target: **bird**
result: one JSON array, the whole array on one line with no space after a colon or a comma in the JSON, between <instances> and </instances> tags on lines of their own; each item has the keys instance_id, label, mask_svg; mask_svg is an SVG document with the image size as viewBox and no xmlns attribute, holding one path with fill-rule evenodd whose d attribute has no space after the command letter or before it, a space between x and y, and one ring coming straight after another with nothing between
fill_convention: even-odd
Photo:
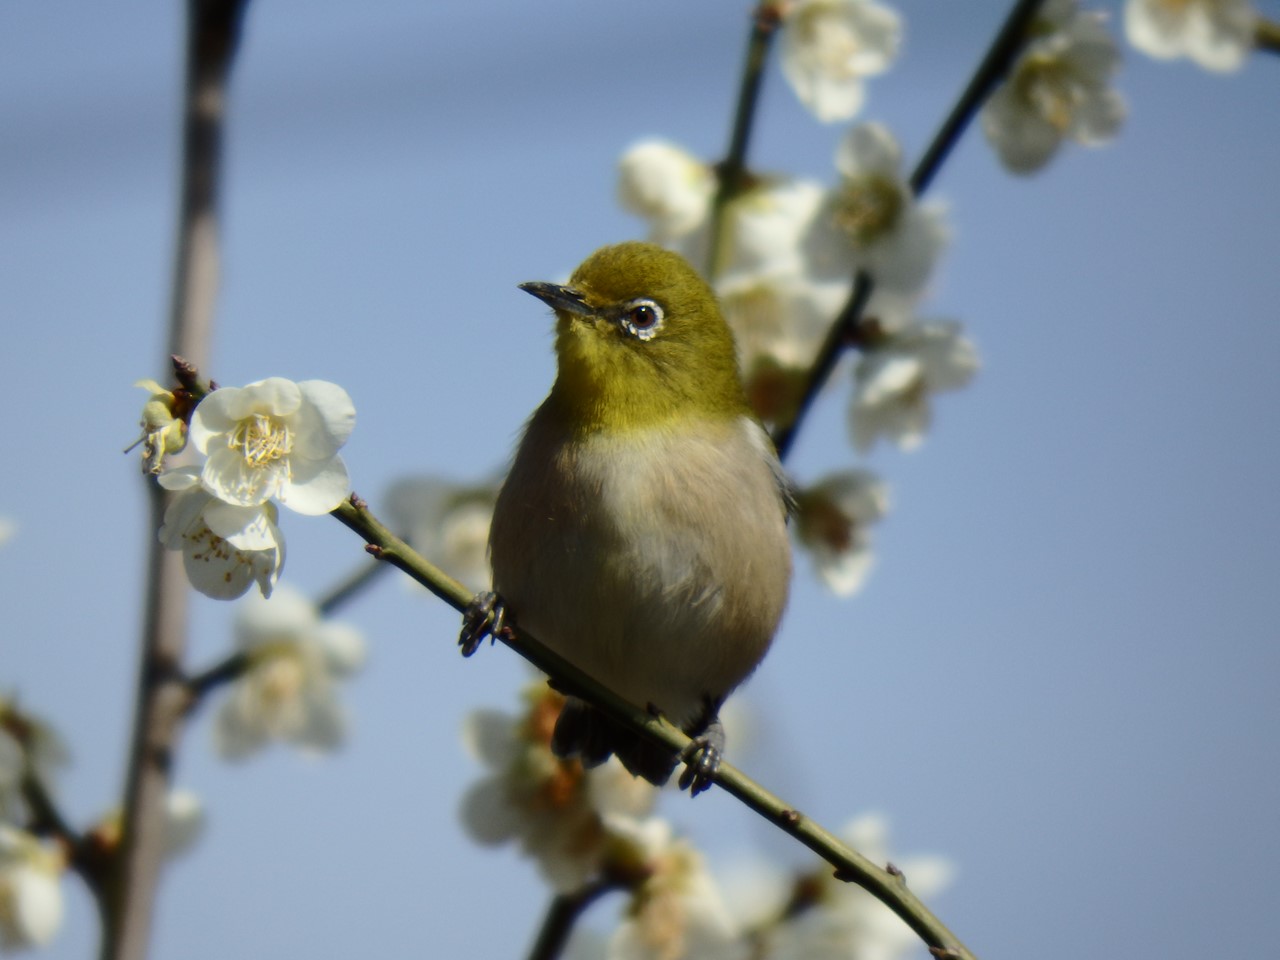
<instances>
[{"instance_id":1,"label":"bird","mask_svg":"<svg viewBox=\"0 0 1280 960\"><path fill-rule=\"evenodd\" d=\"M734 340L710 286L682 255L647 242L624 242L595 250L564 283L530 282L518 286L554 309L557 372L549 394L528 420L497 499L488 539L493 588L473 604L481 624L497 609L503 621L529 633L599 682L638 707L660 712L693 739L679 758L571 695L558 718L550 746L557 755L595 766L615 754L629 772L661 786L684 760L679 786L695 795L710 786L726 746L719 711L727 696L752 673L769 649L787 602L792 571L789 537L790 485L768 435L751 411L740 376ZM459 637L465 655L473 652L485 633L473 623Z\"/></svg>"}]
</instances>

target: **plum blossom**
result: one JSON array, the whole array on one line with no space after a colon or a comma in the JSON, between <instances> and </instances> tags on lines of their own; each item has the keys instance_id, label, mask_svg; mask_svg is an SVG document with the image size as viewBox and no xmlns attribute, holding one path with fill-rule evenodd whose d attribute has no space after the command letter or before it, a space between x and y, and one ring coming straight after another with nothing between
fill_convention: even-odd
<instances>
[{"instance_id":1,"label":"plum blossom","mask_svg":"<svg viewBox=\"0 0 1280 960\"><path fill-rule=\"evenodd\" d=\"M163 851L166 858L177 858L190 850L202 835L205 823L205 812L199 797L192 791L174 788L165 798L164 814ZM95 843L101 848L112 849L118 846L123 830L123 810L117 806L101 817L90 833Z\"/></svg>"},{"instance_id":2,"label":"plum blossom","mask_svg":"<svg viewBox=\"0 0 1280 960\"><path fill-rule=\"evenodd\" d=\"M200 477L203 488L225 503L255 508L273 497L296 512L315 516L331 511L349 494L350 486L345 464L337 452L352 432L356 410L345 390L330 382L314 380L298 383L277 376L241 387L224 387L208 394L193 411L189 437L198 451L207 456Z\"/></svg>"},{"instance_id":3,"label":"plum blossom","mask_svg":"<svg viewBox=\"0 0 1280 960\"><path fill-rule=\"evenodd\" d=\"M465 794L460 805L464 828L479 843L490 846L516 841L524 853L534 859L546 880L560 892L575 891L596 876L611 848L613 834L631 820L648 814L656 798L657 789L627 773L615 757L588 771L576 760L558 758L550 750L551 735L565 699L540 680L525 688L523 713L514 716L494 710L480 710L467 717L463 738L469 750L488 770Z\"/></svg>"},{"instance_id":4,"label":"plum blossom","mask_svg":"<svg viewBox=\"0 0 1280 960\"><path fill-rule=\"evenodd\" d=\"M63 906L60 878L66 866L65 857L59 848L44 843L30 833L0 824L0 948L7 951L48 945L62 924Z\"/></svg>"},{"instance_id":5,"label":"plum blossom","mask_svg":"<svg viewBox=\"0 0 1280 960\"><path fill-rule=\"evenodd\" d=\"M800 101L823 123L852 119L862 107L865 98L864 79L885 72L896 58L901 40L901 22L897 13L890 8L868 0L797 0L786 7L781 38L781 65L785 77Z\"/></svg>"},{"instance_id":6,"label":"plum blossom","mask_svg":"<svg viewBox=\"0 0 1280 960\"><path fill-rule=\"evenodd\" d=\"M276 523L278 511L272 502L243 507L216 498L200 484L200 467L186 467L169 471L158 478L160 485L175 493L166 510L158 537L167 549L183 551L184 568L191 583L200 593L215 599L234 599L244 595L255 582L263 597L270 597L284 563L285 547L283 535Z\"/></svg>"},{"instance_id":7,"label":"plum blossom","mask_svg":"<svg viewBox=\"0 0 1280 960\"><path fill-rule=\"evenodd\" d=\"M972 379L979 365L976 349L962 334L960 325L952 320L917 324L887 337L865 352L854 368L854 393L850 413L851 434L856 448L865 453L881 435L905 450L920 445L931 419L931 396L936 393L960 388Z\"/></svg>"},{"instance_id":8,"label":"plum blossom","mask_svg":"<svg viewBox=\"0 0 1280 960\"><path fill-rule=\"evenodd\" d=\"M1048 163L1066 138L1091 147L1113 139L1125 115L1124 101L1109 84L1120 63L1120 54L1104 23L1104 14L1081 11L1076 0L1048 0L1031 26L1031 38L1003 84L994 92L980 114L984 131L1007 170L1021 174L1033 173Z\"/></svg>"},{"instance_id":9,"label":"plum blossom","mask_svg":"<svg viewBox=\"0 0 1280 960\"><path fill-rule=\"evenodd\" d=\"M621 207L650 222L653 242L667 244L695 230L705 220L717 188L716 176L710 166L677 145L661 139L647 139L636 143L625 152L619 162L618 197Z\"/></svg>"},{"instance_id":10,"label":"plum blossom","mask_svg":"<svg viewBox=\"0 0 1280 960\"><path fill-rule=\"evenodd\" d=\"M901 148L890 131L880 123L864 123L851 129L838 147L835 163L843 179L838 187L827 194L807 236L805 246L809 267L817 278L849 280L856 269L868 272L878 287L901 298L913 298L923 290L948 237L942 208L936 204L919 204L902 172Z\"/></svg>"},{"instance_id":11,"label":"plum blossom","mask_svg":"<svg viewBox=\"0 0 1280 960\"><path fill-rule=\"evenodd\" d=\"M284 741L310 753L330 752L342 744L347 730L347 715L337 695L337 681L353 674L362 665L365 654L364 640L353 626L323 619L314 604L289 587L281 587L269 600L251 595L242 606L235 624L236 647L247 659L247 671L234 685L218 714L214 729L216 748L225 759L242 759L274 740Z\"/></svg>"},{"instance_id":12,"label":"plum blossom","mask_svg":"<svg viewBox=\"0 0 1280 960\"><path fill-rule=\"evenodd\" d=\"M1250 0L1128 0L1124 9L1124 26L1127 39L1138 50L1152 57L1163 60L1186 57L1208 70L1226 72L1239 70L1253 47L1258 14Z\"/></svg>"},{"instance_id":13,"label":"plum blossom","mask_svg":"<svg viewBox=\"0 0 1280 960\"><path fill-rule=\"evenodd\" d=\"M612 868L615 872L643 878L633 888L621 923L606 946L607 960L679 960L696 957L700 960L748 960L747 945L700 853L687 840L675 836L669 822L658 818L622 821L613 826Z\"/></svg>"},{"instance_id":14,"label":"plum blossom","mask_svg":"<svg viewBox=\"0 0 1280 960\"><path fill-rule=\"evenodd\" d=\"M859 590L873 563L872 542L869 527L883 519L889 507L888 487L870 471L855 469L836 473L797 493L797 517L794 529L801 544L809 550L820 577L836 595L847 596Z\"/></svg>"}]
</instances>

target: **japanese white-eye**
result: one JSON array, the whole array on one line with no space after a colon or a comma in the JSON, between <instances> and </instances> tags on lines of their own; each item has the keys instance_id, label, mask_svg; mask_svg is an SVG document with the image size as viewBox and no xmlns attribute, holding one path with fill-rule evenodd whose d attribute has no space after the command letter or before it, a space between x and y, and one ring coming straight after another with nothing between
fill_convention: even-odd
<instances>
[{"instance_id":1,"label":"japanese white-eye","mask_svg":"<svg viewBox=\"0 0 1280 960\"><path fill-rule=\"evenodd\" d=\"M680 786L705 789L725 743L717 712L725 699L757 666L771 643L787 599L792 562L786 528L787 482L768 436L750 411L739 375L734 340L710 288L682 256L652 244L631 242L599 249L581 264L565 286L537 281L520 287L555 309L558 372L551 392L529 420L496 504L490 537L494 592L514 621L601 683L639 707L653 706L695 739ZM676 759L571 696L556 725L552 749L594 766L614 753L633 774L664 784Z\"/></svg>"}]
</instances>

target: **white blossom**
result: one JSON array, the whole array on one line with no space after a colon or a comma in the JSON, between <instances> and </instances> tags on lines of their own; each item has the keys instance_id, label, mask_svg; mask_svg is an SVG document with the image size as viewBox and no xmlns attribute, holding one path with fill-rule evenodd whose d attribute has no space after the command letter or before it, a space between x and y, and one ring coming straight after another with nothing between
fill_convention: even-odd
<instances>
[{"instance_id":1,"label":"white blossom","mask_svg":"<svg viewBox=\"0 0 1280 960\"><path fill-rule=\"evenodd\" d=\"M975 348L962 334L960 325L952 320L918 324L891 335L865 352L854 368L855 387L850 414L852 438L857 449L866 452L882 435L904 449L913 449L922 441L931 419L931 396L936 393L960 388L970 381L978 369L978 358Z\"/></svg>"},{"instance_id":2,"label":"white blossom","mask_svg":"<svg viewBox=\"0 0 1280 960\"><path fill-rule=\"evenodd\" d=\"M1124 10L1124 25L1127 38L1136 49L1157 59L1187 57L1205 69L1222 72L1237 71L1253 48L1258 16L1250 0L1128 0Z\"/></svg>"},{"instance_id":3,"label":"white blossom","mask_svg":"<svg viewBox=\"0 0 1280 960\"><path fill-rule=\"evenodd\" d=\"M186 467L169 471L158 478L159 484L175 494L166 510L158 537L167 549L183 551L185 570L189 580L199 592L216 599L235 599L245 594L255 582L263 597L270 597L284 563L285 547L283 535L276 523L277 511L273 502L243 507L214 498L200 483L200 467Z\"/></svg>"},{"instance_id":4,"label":"white blossom","mask_svg":"<svg viewBox=\"0 0 1280 960\"><path fill-rule=\"evenodd\" d=\"M810 552L818 574L831 590L841 596L851 595L860 588L873 563L872 540L869 528L885 516L889 505L888 487L877 476L867 470L849 470L833 474L797 493L797 516L794 530L799 540Z\"/></svg>"},{"instance_id":5,"label":"white blossom","mask_svg":"<svg viewBox=\"0 0 1280 960\"><path fill-rule=\"evenodd\" d=\"M878 123L864 123L851 129L837 148L836 165L843 178L839 186L827 194L804 242L808 266L817 278L849 280L857 269L867 271L878 286L899 297L913 297L923 290L948 237L942 208L935 204L919 204L903 174L901 149L889 129Z\"/></svg>"},{"instance_id":6,"label":"white blossom","mask_svg":"<svg viewBox=\"0 0 1280 960\"><path fill-rule=\"evenodd\" d=\"M464 485L433 476L399 480L387 494L386 510L394 528L423 556L476 592L487 589L491 583L487 555L489 531L497 493L496 483Z\"/></svg>"},{"instance_id":7,"label":"white blossom","mask_svg":"<svg viewBox=\"0 0 1280 960\"><path fill-rule=\"evenodd\" d=\"M615 859L626 871L645 878L633 889L621 923L606 946L607 960L682 960L687 957L702 960L748 960L747 945L700 853L686 839L674 837L670 823L657 817L639 821L629 820L614 827Z\"/></svg>"},{"instance_id":8,"label":"white blossom","mask_svg":"<svg viewBox=\"0 0 1280 960\"><path fill-rule=\"evenodd\" d=\"M0 516L0 544L4 543L13 537L17 530L17 524L10 517Z\"/></svg>"},{"instance_id":9,"label":"white blossom","mask_svg":"<svg viewBox=\"0 0 1280 960\"><path fill-rule=\"evenodd\" d=\"M652 241L667 244L691 232L705 221L717 188L716 177L710 166L676 145L660 139L648 139L636 143L625 152L619 162L618 198L622 207L650 222Z\"/></svg>"},{"instance_id":10,"label":"white blossom","mask_svg":"<svg viewBox=\"0 0 1280 960\"><path fill-rule=\"evenodd\" d=\"M0 824L0 949L7 950L47 946L62 924L63 906L60 878L65 868L65 860L59 849L46 845L29 833Z\"/></svg>"},{"instance_id":11,"label":"white blossom","mask_svg":"<svg viewBox=\"0 0 1280 960\"><path fill-rule=\"evenodd\" d=\"M246 599L235 622L236 646L248 658L248 671L236 681L219 712L214 730L217 749L226 759L241 759L276 739L312 753L333 751L344 741L348 719L337 694L337 681L353 674L362 664L366 653L363 639L353 626L323 619L312 602L288 587L280 587L269 600L253 596Z\"/></svg>"},{"instance_id":12,"label":"white blossom","mask_svg":"<svg viewBox=\"0 0 1280 960\"><path fill-rule=\"evenodd\" d=\"M1075 0L1048 0L1031 28L1032 37L1002 85L992 95L980 114L984 131L1007 169L1022 174L1036 172L1052 158L1065 138L1091 147L1113 139L1126 113L1122 97L1108 86L1121 61L1118 48L1104 25L1104 14L1081 11Z\"/></svg>"},{"instance_id":13,"label":"white blossom","mask_svg":"<svg viewBox=\"0 0 1280 960\"><path fill-rule=\"evenodd\" d=\"M493 846L515 841L524 853L534 859L545 879L559 892L575 891L596 876L609 849L612 832L633 818L648 814L658 793L654 787L626 772L616 758L586 771L578 760L557 758L550 749L552 731L564 699L539 680L525 689L525 711L517 717L495 710L479 710L467 716L463 738L471 753L485 765L487 773L466 792L460 806L464 828L479 843Z\"/></svg>"},{"instance_id":14,"label":"white blossom","mask_svg":"<svg viewBox=\"0 0 1280 960\"><path fill-rule=\"evenodd\" d=\"M191 416L190 435L194 447L207 456L200 477L204 489L225 503L247 507L259 506L274 497L290 509L314 516L332 511L349 493L350 487L346 465L337 453L352 432L356 410L345 390L330 382L315 380L297 383L275 376L240 388L226 386L205 396Z\"/></svg>"},{"instance_id":15,"label":"white blossom","mask_svg":"<svg viewBox=\"0 0 1280 960\"><path fill-rule=\"evenodd\" d=\"M784 75L799 99L822 122L846 121L858 113L865 101L864 78L884 73L896 58L901 40L901 20L892 9L869 0L797 0L787 6L781 39L781 64Z\"/></svg>"},{"instance_id":16,"label":"white blossom","mask_svg":"<svg viewBox=\"0 0 1280 960\"><path fill-rule=\"evenodd\" d=\"M166 858L176 858L188 852L195 844L203 833L205 822L204 808L197 795L190 790L175 789L166 794L164 810L163 851ZM99 846L106 849L118 848L123 832L123 810L116 806L102 816L90 831L93 841Z\"/></svg>"}]
</instances>

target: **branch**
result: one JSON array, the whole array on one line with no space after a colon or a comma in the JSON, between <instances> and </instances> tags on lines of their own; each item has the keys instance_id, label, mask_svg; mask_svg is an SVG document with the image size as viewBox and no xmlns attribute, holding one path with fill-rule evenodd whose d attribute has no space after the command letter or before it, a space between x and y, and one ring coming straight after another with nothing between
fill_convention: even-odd
<instances>
[{"instance_id":1,"label":"branch","mask_svg":"<svg viewBox=\"0 0 1280 960\"><path fill-rule=\"evenodd\" d=\"M769 49L782 21L782 12L777 0L763 0L752 16L752 26L740 84L729 148L726 157L715 167L719 186L711 208L711 221L705 277L710 279L717 275L723 229L724 214L728 203L744 189L746 178L745 158L758 102L763 73Z\"/></svg>"},{"instance_id":2,"label":"branch","mask_svg":"<svg viewBox=\"0 0 1280 960\"><path fill-rule=\"evenodd\" d=\"M834 867L837 878L858 884L880 900L911 927L937 957L977 960L910 890L900 874L881 868L842 843L838 838L728 764L723 762L712 779L731 795L818 854ZM507 627L496 638L555 680L556 687L584 699L630 729L677 755L691 743L686 735L663 718L630 704L526 633ZM366 540L368 553L400 569L458 611L465 612L474 597L466 587L428 562L370 513L365 503L353 495L331 514Z\"/></svg>"},{"instance_id":3,"label":"branch","mask_svg":"<svg viewBox=\"0 0 1280 960\"><path fill-rule=\"evenodd\" d=\"M605 877L585 886L579 890L569 894L559 894L553 898L529 956L529 960L553 960L561 955L574 925L581 914L604 895L613 890L622 888L620 884L611 878Z\"/></svg>"},{"instance_id":4,"label":"branch","mask_svg":"<svg viewBox=\"0 0 1280 960\"><path fill-rule=\"evenodd\" d=\"M189 698L180 668L186 645L186 581L181 554L165 550L153 534L163 523L166 495L156 484L148 483L150 545L139 680L126 786L121 844L104 894L101 956L106 960L141 960L145 957L163 849L164 804L169 790L172 758ZM224 104L227 82L247 0L188 0L188 17L181 204L171 306L168 352L202 366L207 355L217 278L216 217Z\"/></svg>"},{"instance_id":5,"label":"branch","mask_svg":"<svg viewBox=\"0 0 1280 960\"><path fill-rule=\"evenodd\" d=\"M911 175L908 183L917 198L926 191L984 102L1003 78L1024 45L1029 27L1044 0L1017 0L974 74ZM874 285L873 279L863 271L858 271L849 299L832 326L807 379L803 393L791 422L775 432L774 441L780 457L785 459L805 418L818 394L825 385L846 348L861 341L859 328Z\"/></svg>"}]
</instances>

